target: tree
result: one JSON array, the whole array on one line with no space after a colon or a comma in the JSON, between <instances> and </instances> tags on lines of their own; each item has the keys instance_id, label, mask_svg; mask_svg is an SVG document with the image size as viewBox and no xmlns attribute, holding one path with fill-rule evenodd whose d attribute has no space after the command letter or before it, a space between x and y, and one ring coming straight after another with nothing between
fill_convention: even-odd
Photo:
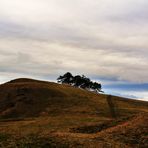
<instances>
[{"instance_id":1,"label":"tree","mask_svg":"<svg viewBox=\"0 0 148 148\"><path fill-rule=\"evenodd\" d=\"M78 75L76 75L75 77L74 75L73 81L73 85L77 87L81 87L82 83L83 85L82 77Z\"/></svg>"},{"instance_id":2,"label":"tree","mask_svg":"<svg viewBox=\"0 0 148 148\"><path fill-rule=\"evenodd\" d=\"M82 76L82 80L83 84L80 86L85 89L87 88L90 88L90 83L91 83L90 79L83 75Z\"/></svg>"},{"instance_id":3,"label":"tree","mask_svg":"<svg viewBox=\"0 0 148 148\"><path fill-rule=\"evenodd\" d=\"M94 82L93 84L92 82L91 88L97 92L100 92L102 87L101 84L100 84L96 82Z\"/></svg>"},{"instance_id":4,"label":"tree","mask_svg":"<svg viewBox=\"0 0 148 148\"><path fill-rule=\"evenodd\" d=\"M69 72L65 73L63 76L59 76L58 79L57 77L58 83L62 83L71 84L73 81L73 75Z\"/></svg>"},{"instance_id":5,"label":"tree","mask_svg":"<svg viewBox=\"0 0 148 148\"><path fill-rule=\"evenodd\" d=\"M102 92L101 89L101 84L100 84L96 82L92 82L89 78L84 75L80 76L80 75L73 76L70 72L65 73L63 76L59 76L57 79L59 84L60 83L64 83L72 85L76 87L77 87L90 90L91 89L97 92Z\"/></svg>"}]
</instances>

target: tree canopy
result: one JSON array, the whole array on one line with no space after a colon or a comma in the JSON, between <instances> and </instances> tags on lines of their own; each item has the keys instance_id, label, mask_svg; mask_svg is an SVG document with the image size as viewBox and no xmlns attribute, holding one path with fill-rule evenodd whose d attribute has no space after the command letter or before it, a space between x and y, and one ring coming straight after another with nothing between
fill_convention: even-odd
<instances>
[{"instance_id":1,"label":"tree canopy","mask_svg":"<svg viewBox=\"0 0 148 148\"><path fill-rule=\"evenodd\" d=\"M69 72L65 73L63 76L59 76L57 79L58 83L67 84L77 87L85 89L87 89L98 92L102 92L101 89L102 87L100 83L94 82L92 81L87 77L83 75L82 76L78 75L74 76Z\"/></svg>"}]
</instances>

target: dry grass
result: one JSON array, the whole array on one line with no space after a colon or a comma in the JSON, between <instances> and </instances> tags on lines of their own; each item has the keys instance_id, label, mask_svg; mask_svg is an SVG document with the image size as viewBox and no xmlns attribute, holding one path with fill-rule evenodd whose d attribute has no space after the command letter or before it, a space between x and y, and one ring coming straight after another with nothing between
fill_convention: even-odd
<instances>
[{"instance_id":1,"label":"dry grass","mask_svg":"<svg viewBox=\"0 0 148 148\"><path fill-rule=\"evenodd\" d=\"M95 147L148 147L148 125L147 127L148 120L147 116L148 112L148 104L147 102L131 100L118 97L111 97L115 113L117 118L113 118L110 107L108 104L106 95L98 94L93 93L66 85L59 85L59 84L27 79L18 79L2 85L0 87L0 147L19 147L23 148L42 147Z\"/></svg>"}]
</instances>

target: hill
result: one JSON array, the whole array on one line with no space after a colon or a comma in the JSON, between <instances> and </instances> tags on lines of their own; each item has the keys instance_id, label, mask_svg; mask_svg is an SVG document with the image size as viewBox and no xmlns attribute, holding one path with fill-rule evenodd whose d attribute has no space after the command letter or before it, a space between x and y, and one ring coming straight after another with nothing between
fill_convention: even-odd
<instances>
[{"instance_id":1,"label":"hill","mask_svg":"<svg viewBox=\"0 0 148 148\"><path fill-rule=\"evenodd\" d=\"M24 146L33 147L53 147L97 147L95 146L104 147L116 145L117 147L124 146L130 147L147 146L148 143L147 136L148 129L147 124L148 102L133 100L112 96L110 97L106 95L94 93L67 85L63 85L51 82L40 81L31 79L22 78L20 79L13 80L4 84L0 85L0 146L7 147L7 146L16 147L17 144L19 148Z\"/></svg>"}]
</instances>

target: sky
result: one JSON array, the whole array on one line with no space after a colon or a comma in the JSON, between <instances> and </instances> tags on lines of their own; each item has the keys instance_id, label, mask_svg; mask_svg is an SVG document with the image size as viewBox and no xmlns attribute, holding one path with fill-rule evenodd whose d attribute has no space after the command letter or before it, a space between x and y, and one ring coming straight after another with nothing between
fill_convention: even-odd
<instances>
[{"instance_id":1,"label":"sky","mask_svg":"<svg viewBox=\"0 0 148 148\"><path fill-rule=\"evenodd\" d=\"M23 77L54 81L55 81L58 76L63 74L68 71L74 74L83 74L89 77L93 80L101 83L105 92L111 94L128 97L129 98L140 99L148 101L148 0L82 0L4 0L0 0L0 83L3 83L12 79Z\"/></svg>"}]
</instances>

